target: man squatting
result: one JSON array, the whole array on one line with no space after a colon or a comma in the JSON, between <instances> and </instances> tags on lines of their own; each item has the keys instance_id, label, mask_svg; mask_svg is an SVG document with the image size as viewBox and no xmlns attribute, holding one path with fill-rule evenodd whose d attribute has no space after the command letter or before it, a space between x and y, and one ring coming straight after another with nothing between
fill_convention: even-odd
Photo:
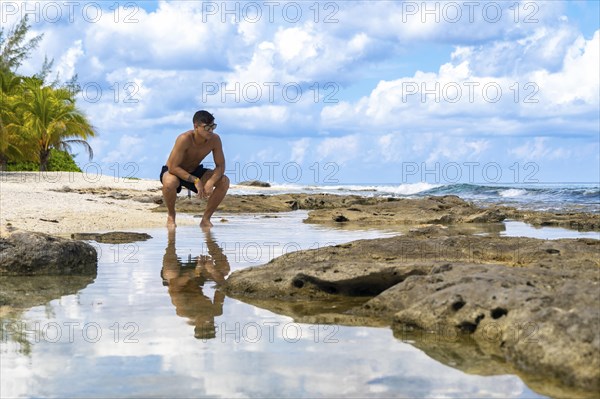
<instances>
[{"instance_id":1,"label":"man squatting","mask_svg":"<svg viewBox=\"0 0 600 399\"><path fill-rule=\"evenodd\" d=\"M175 201L183 186L197 193L199 198L208 199L206 207L200 224L201 228L209 228L214 225L209 220L227 193L230 183L229 178L224 175L225 169L225 160L221 140L218 134L214 133L217 125L214 121L214 116L206 111L202 110L195 113L193 117L193 129L183 133L178 136L166 163L162 168L160 175L163 196L168 212L167 227L172 228L176 227ZM215 168L211 170L203 167L202 160L212 151Z\"/></svg>"}]
</instances>

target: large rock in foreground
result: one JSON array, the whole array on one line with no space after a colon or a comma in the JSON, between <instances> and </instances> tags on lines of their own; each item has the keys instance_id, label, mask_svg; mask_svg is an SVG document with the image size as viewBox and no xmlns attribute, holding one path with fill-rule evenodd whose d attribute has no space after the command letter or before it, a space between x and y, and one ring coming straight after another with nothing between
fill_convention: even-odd
<instances>
[{"instance_id":1,"label":"large rock in foreground","mask_svg":"<svg viewBox=\"0 0 600 399\"><path fill-rule=\"evenodd\" d=\"M428 274L412 276L369 301L357 312L363 314L378 314L381 310L394 312L393 328L397 336L414 329L431 332L443 339L460 337L473 340L483 353L500 357L517 366L519 370L532 374L541 374L571 386L592 390L600 390L600 320L598 314L600 295L598 280L584 278L571 270L551 270L540 268L511 268L500 265L480 265L453 263L443 263L430 268Z\"/></svg>"},{"instance_id":2,"label":"large rock in foreground","mask_svg":"<svg viewBox=\"0 0 600 399\"><path fill-rule=\"evenodd\" d=\"M5 275L86 275L97 273L97 253L94 247L86 243L38 233L18 231L5 238L0 238L0 274Z\"/></svg>"},{"instance_id":3,"label":"large rock in foreground","mask_svg":"<svg viewBox=\"0 0 600 399\"><path fill-rule=\"evenodd\" d=\"M229 277L225 289L232 297L253 302L270 298L299 304L308 301L326 301L343 296L365 296L365 302L343 313L348 315L377 317L387 321L398 337L415 331L467 339L477 346L476 352L504 360L528 380L560 381L558 386L577 387L593 393L600 389L600 284L599 261L600 241L588 239L547 241L528 238L448 235L448 229L430 228L416 231L406 236L359 241L316 250L291 253L273 260L266 265L237 271Z\"/></svg>"}]
</instances>

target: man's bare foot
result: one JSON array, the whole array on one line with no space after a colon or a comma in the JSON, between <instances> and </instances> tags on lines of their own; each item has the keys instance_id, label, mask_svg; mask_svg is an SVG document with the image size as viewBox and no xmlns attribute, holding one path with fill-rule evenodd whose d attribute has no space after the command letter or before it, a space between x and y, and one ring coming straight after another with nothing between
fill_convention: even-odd
<instances>
[{"instance_id":1,"label":"man's bare foot","mask_svg":"<svg viewBox=\"0 0 600 399\"><path fill-rule=\"evenodd\" d=\"M204 229L209 229L214 226L213 225L209 220L203 218L200 223L200 227Z\"/></svg>"},{"instance_id":2,"label":"man's bare foot","mask_svg":"<svg viewBox=\"0 0 600 399\"><path fill-rule=\"evenodd\" d=\"M172 229L176 227L175 218L171 216L168 216L167 221L167 228Z\"/></svg>"}]
</instances>

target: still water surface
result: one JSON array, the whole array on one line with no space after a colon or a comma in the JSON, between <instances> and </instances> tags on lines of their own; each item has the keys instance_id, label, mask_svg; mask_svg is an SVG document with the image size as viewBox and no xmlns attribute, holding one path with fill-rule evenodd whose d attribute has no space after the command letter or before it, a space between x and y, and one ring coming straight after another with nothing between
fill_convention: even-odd
<instances>
[{"instance_id":1,"label":"still water surface","mask_svg":"<svg viewBox=\"0 0 600 399\"><path fill-rule=\"evenodd\" d=\"M96 244L100 257L97 277L91 284L74 289L72 293L8 316L4 313L0 364L2 397L367 397L472 397L533 398L542 397L529 389L518 377L511 375L482 376L468 374L434 360L412 345L394 337L389 328L381 328L299 323L290 318L226 297L216 290L214 281L229 271L263 264L281 253L391 234L379 231L340 230L301 223L306 214L298 212L277 217L231 216L226 223L218 223L209 236L193 227L179 227L176 236L168 236L166 229L146 230L153 239L132 244ZM61 284L61 276L45 284Z\"/></svg>"}]
</instances>

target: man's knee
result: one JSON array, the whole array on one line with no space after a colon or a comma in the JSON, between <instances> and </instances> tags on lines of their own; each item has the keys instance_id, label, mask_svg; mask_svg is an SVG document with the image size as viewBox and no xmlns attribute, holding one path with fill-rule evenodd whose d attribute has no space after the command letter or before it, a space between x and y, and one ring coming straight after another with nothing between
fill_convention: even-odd
<instances>
[{"instance_id":1,"label":"man's knee","mask_svg":"<svg viewBox=\"0 0 600 399\"><path fill-rule=\"evenodd\" d=\"M168 172L165 172L162 177L163 190L176 190L179 185L179 179L177 176L173 175Z\"/></svg>"},{"instance_id":2,"label":"man's knee","mask_svg":"<svg viewBox=\"0 0 600 399\"><path fill-rule=\"evenodd\" d=\"M230 180L227 175L222 175L220 179L219 180L218 185L226 189L228 189L230 185Z\"/></svg>"}]
</instances>

